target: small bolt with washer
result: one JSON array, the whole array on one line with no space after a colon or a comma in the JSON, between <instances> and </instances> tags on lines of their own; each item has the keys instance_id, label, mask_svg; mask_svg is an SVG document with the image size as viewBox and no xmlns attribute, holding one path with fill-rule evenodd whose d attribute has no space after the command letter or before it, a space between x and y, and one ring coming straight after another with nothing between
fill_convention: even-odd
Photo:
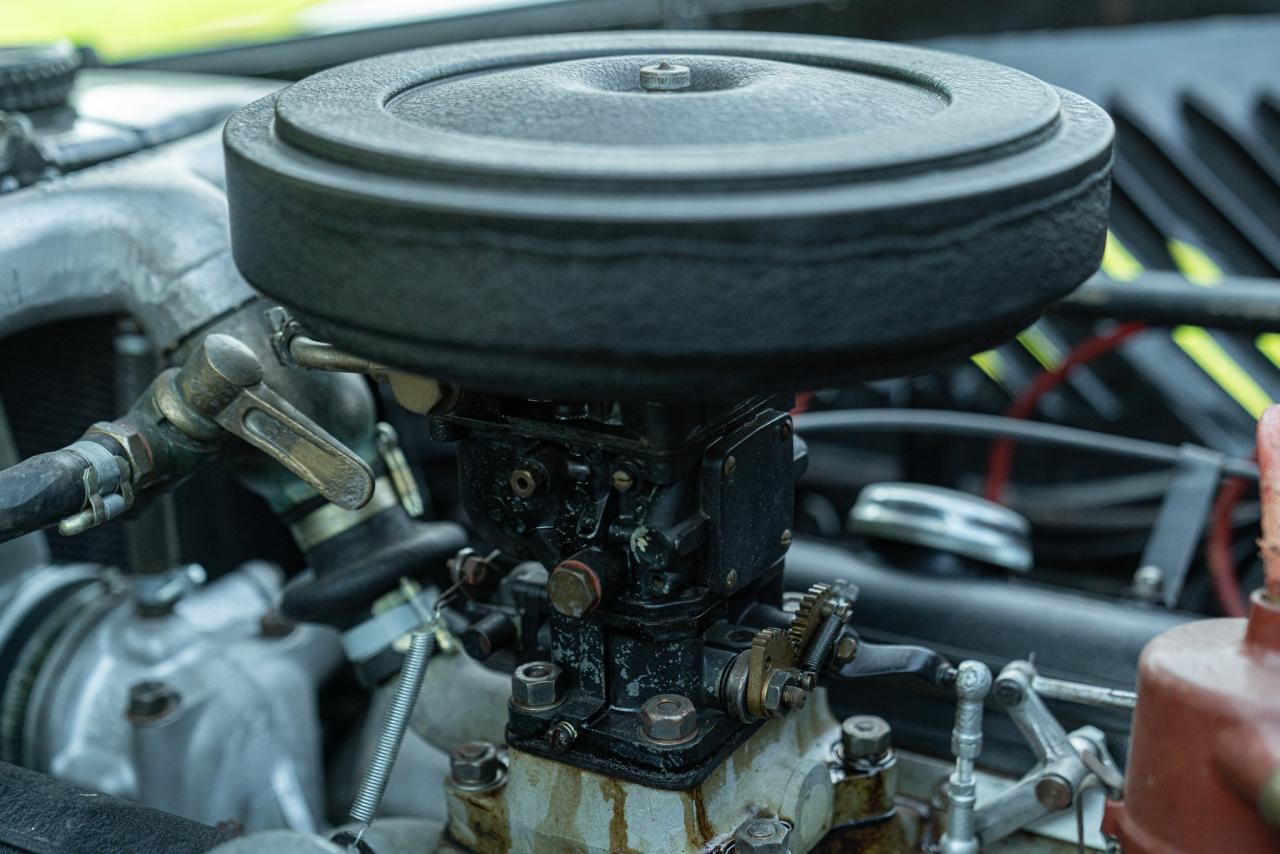
<instances>
[{"instance_id":1,"label":"small bolt with washer","mask_svg":"<svg viewBox=\"0 0 1280 854\"><path fill-rule=\"evenodd\" d=\"M778 819L770 818L755 818L748 820L739 826L735 834L735 851L739 854L788 854L790 828Z\"/></svg>"},{"instance_id":2,"label":"small bolt with washer","mask_svg":"<svg viewBox=\"0 0 1280 854\"><path fill-rule=\"evenodd\" d=\"M881 717L869 715L857 715L844 719L841 728L841 745L842 757L846 763L859 760L880 761L890 752L892 731L889 724Z\"/></svg>"},{"instance_id":3,"label":"small bolt with washer","mask_svg":"<svg viewBox=\"0 0 1280 854\"><path fill-rule=\"evenodd\" d=\"M652 92L658 92L677 91L688 88L691 84L691 70L686 66L671 63L665 59L656 64L642 67L639 74L639 82L642 89Z\"/></svg>"},{"instance_id":4,"label":"small bolt with washer","mask_svg":"<svg viewBox=\"0 0 1280 854\"><path fill-rule=\"evenodd\" d=\"M450 756L450 775L452 783L458 788L472 790L485 788L497 782L502 772L502 763L493 744L483 741L470 741L462 744L453 750Z\"/></svg>"},{"instance_id":5,"label":"small bolt with washer","mask_svg":"<svg viewBox=\"0 0 1280 854\"><path fill-rule=\"evenodd\" d=\"M548 744L555 753L563 753L575 742L578 736L577 729L569 721L558 721L547 733Z\"/></svg>"}]
</instances>

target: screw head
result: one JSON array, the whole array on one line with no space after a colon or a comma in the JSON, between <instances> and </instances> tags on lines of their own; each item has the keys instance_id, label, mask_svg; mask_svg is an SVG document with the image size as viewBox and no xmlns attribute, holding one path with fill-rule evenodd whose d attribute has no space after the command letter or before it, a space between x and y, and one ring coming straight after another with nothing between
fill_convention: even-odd
<instances>
[{"instance_id":1,"label":"screw head","mask_svg":"<svg viewBox=\"0 0 1280 854\"><path fill-rule=\"evenodd\" d=\"M736 470L737 462L736 457L730 455L725 458L722 465L722 473L724 478L731 478Z\"/></svg>"},{"instance_id":2,"label":"screw head","mask_svg":"<svg viewBox=\"0 0 1280 854\"><path fill-rule=\"evenodd\" d=\"M790 829L780 820L769 818L756 818L748 820L739 826L735 834L735 849L738 854L787 854L789 847L789 839Z\"/></svg>"},{"instance_id":3,"label":"screw head","mask_svg":"<svg viewBox=\"0 0 1280 854\"><path fill-rule=\"evenodd\" d=\"M611 483L614 489L621 493L627 493L634 485L634 475L625 469L619 469L614 471L611 477Z\"/></svg>"},{"instance_id":4,"label":"screw head","mask_svg":"<svg viewBox=\"0 0 1280 854\"><path fill-rule=\"evenodd\" d=\"M690 69L685 66L671 63L665 59L656 64L642 67L639 74L639 81L641 88L647 91L676 91L687 88L691 85L691 76Z\"/></svg>"},{"instance_id":5,"label":"screw head","mask_svg":"<svg viewBox=\"0 0 1280 854\"><path fill-rule=\"evenodd\" d=\"M566 616L580 618L595 608L601 599L602 591L600 579L590 567L580 561L571 559L561 563L553 570L548 579L548 593L551 604L558 612Z\"/></svg>"},{"instance_id":6,"label":"screw head","mask_svg":"<svg viewBox=\"0 0 1280 854\"><path fill-rule=\"evenodd\" d=\"M512 701L518 706L529 709L540 709L549 708L560 702L563 671L558 665L548 661L534 661L522 665L516 668L512 677Z\"/></svg>"},{"instance_id":7,"label":"screw head","mask_svg":"<svg viewBox=\"0 0 1280 854\"><path fill-rule=\"evenodd\" d=\"M662 743L675 743L685 741L693 737L698 731L697 711L691 700L684 696L675 694L658 694L646 700L641 709L640 718L642 732L649 740Z\"/></svg>"},{"instance_id":8,"label":"screw head","mask_svg":"<svg viewBox=\"0 0 1280 854\"><path fill-rule=\"evenodd\" d=\"M573 724L567 721L559 721L548 731L547 736L550 747L554 752L563 753L575 742L579 734Z\"/></svg>"},{"instance_id":9,"label":"screw head","mask_svg":"<svg viewBox=\"0 0 1280 854\"><path fill-rule=\"evenodd\" d=\"M784 529L779 539L780 544L784 549L789 548L793 540L793 535L791 529Z\"/></svg>"},{"instance_id":10,"label":"screw head","mask_svg":"<svg viewBox=\"0 0 1280 854\"><path fill-rule=\"evenodd\" d=\"M878 760L890 751L892 731L890 725L881 717L869 715L857 715L844 719L841 728L841 747L845 761L853 761L859 759Z\"/></svg>"},{"instance_id":11,"label":"screw head","mask_svg":"<svg viewBox=\"0 0 1280 854\"><path fill-rule=\"evenodd\" d=\"M126 717L131 724L142 726L155 724L171 716L180 706L180 696L177 691L162 681L142 681L131 686L126 711Z\"/></svg>"},{"instance_id":12,"label":"screw head","mask_svg":"<svg viewBox=\"0 0 1280 854\"><path fill-rule=\"evenodd\" d=\"M452 782L459 788L470 789L487 787L497 781L502 770L502 765L494 745L484 741L469 741L460 745L452 751L450 758L450 773Z\"/></svg>"}]
</instances>

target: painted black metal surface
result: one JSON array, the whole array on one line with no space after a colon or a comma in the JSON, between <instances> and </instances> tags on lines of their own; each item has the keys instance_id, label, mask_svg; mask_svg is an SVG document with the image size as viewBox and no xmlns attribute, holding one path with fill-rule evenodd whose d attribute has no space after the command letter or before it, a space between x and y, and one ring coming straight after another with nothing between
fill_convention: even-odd
<instances>
[{"instance_id":1,"label":"painted black metal surface","mask_svg":"<svg viewBox=\"0 0 1280 854\"><path fill-rule=\"evenodd\" d=\"M780 388L905 373L973 350L1010 333L1092 272L1101 254L1108 198L1112 123L1093 104L1010 69L965 57L867 41L734 33L645 32L503 40L393 54L319 73L236 114L226 127L228 185L236 261L257 288L291 305L319 334L360 353L488 390L577 397L607 392L664 398ZM662 59L691 67L689 89L658 93L641 90L638 69Z\"/></svg>"}]
</instances>

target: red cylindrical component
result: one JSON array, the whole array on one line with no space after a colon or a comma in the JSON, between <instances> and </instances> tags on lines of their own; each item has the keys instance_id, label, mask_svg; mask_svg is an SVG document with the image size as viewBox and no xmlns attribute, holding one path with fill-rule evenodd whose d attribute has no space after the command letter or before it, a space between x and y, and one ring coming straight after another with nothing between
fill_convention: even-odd
<instances>
[{"instance_id":1,"label":"red cylindrical component","mask_svg":"<svg viewBox=\"0 0 1280 854\"><path fill-rule=\"evenodd\" d=\"M1153 640L1144 651L1140 663L1137 704L1123 802L1109 802L1103 830L1119 838L1126 854L1204 854L1211 851L1250 854L1280 851L1280 607L1258 591L1252 598L1250 619L1220 619L1199 621L1176 627Z\"/></svg>"}]
</instances>

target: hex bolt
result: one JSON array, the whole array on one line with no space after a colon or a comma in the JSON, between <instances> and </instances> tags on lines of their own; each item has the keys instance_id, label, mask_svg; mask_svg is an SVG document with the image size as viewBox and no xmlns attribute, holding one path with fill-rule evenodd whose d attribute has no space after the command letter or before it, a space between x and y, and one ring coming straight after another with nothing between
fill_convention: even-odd
<instances>
[{"instance_id":1,"label":"hex bolt","mask_svg":"<svg viewBox=\"0 0 1280 854\"><path fill-rule=\"evenodd\" d=\"M513 493L520 498L528 498L532 496L541 488L545 479L538 466L526 464L515 469L510 476L509 485Z\"/></svg>"},{"instance_id":2,"label":"hex bolt","mask_svg":"<svg viewBox=\"0 0 1280 854\"><path fill-rule=\"evenodd\" d=\"M547 733L548 744L555 753L564 753L577 739L578 733L573 724L567 721L558 721Z\"/></svg>"},{"instance_id":3,"label":"hex bolt","mask_svg":"<svg viewBox=\"0 0 1280 854\"><path fill-rule=\"evenodd\" d=\"M646 700L641 709L640 718L642 732L647 739L660 743L676 743L685 741L693 737L698 731L697 711L691 700L684 696L676 694L658 694Z\"/></svg>"},{"instance_id":4,"label":"hex bolt","mask_svg":"<svg viewBox=\"0 0 1280 854\"><path fill-rule=\"evenodd\" d=\"M172 715L180 706L180 696L177 691L162 681L142 681L131 686L126 711L126 716L129 722L135 725L144 726L158 723Z\"/></svg>"},{"instance_id":5,"label":"hex bolt","mask_svg":"<svg viewBox=\"0 0 1280 854\"><path fill-rule=\"evenodd\" d=\"M566 616L580 618L592 610L599 604L602 594L602 587L599 577L591 568L581 561L571 559L563 562L556 567L549 576L547 589L551 604L555 610Z\"/></svg>"},{"instance_id":6,"label":"hex bolt","mask_svg":"<svg viewBox=\"0 0 1280 854\"><path fill-rule=\"evenodd\" d=\"M553 707L560 702L563 671L558 665L547 661L534 661L522 665L516 668L512 677L512 701L516 706L528 709L541 709Z\"/></svg>"},{"instance_id":7,"label":"hex bolt","mask_svg":"<svg viewBox=\"0 0 1280 854\"><path fill-rule=\"evenodd\" d=\"M634 486L635 480L631 472L621 468L613 472L611 479L611 483L614 489L620 493L626 493Z\"/></svg>"},{"instance_id":8,"label":"hex bolt","mask_svg":"<svg viewBox=\"0 0 1280 854\"><path fill-rule=\"evenodd\" d=\"M502 765L494 745L485 741L469 741L460 745L452 751L450 758L450 774L452 783L460 789L479 789L487 787L497 782L502 770Z\"/></svg>"},{"instance_id":9,"label":"hex bolt","mask_svg":"<svg viewBox=\"0 0 1280 854\"><path fill-rule=\"evenodd\" d=\"M848 764L857 760L879 761L890 752L892 732L890 725L881 717L869 715L857 715L844 719L841 728L841 750L844 761Z\"/></svg>"},{"instance_id":10,"label":"hex bolt","mask_svg":"<svg viewBox=\"0 0 1280 854\"><path fill-rule=\"evenodd\" d=\"M642 67L639 74L639 82L642 89L653 92L677 91L687 88L691 85L691 73L689 67L671 63L665 59L656 64Z\"/></svg>"},{"instance_id":11,"label":"hex bolt","mask_svg":"<svg viewBox=\"0 0 1280 854\"><path fill-rule=\"evenodd\" d=\"M748 820L738 827L735 833L735 851L739 854L788 854L790 828L778 819L770 818L755 818Z\"/></svg>"}]
</instances>

